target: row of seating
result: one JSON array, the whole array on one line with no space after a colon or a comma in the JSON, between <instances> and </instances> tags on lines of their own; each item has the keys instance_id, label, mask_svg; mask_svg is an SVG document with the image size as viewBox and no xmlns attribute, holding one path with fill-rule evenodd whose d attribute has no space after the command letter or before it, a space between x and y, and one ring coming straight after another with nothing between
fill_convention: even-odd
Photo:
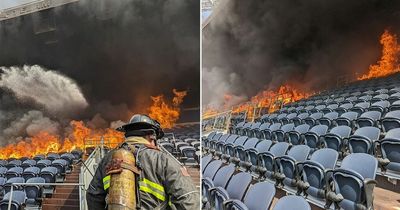
<instances>
[{"instance_id":1,"label":"row of seating","mask_svg":"<svg viewBox=\"0 0 400 210\"><path fill-rule=\"evenodd\" d=\"M352 170L363 175L364 179L359 176L352 177L353 180L364 181L367 176L370 179L375 179L378 162L376 158L368 154L352 154L345 157L339 167L337 164L339 153L333 149L327 148L316 150L312 155L310 148L306 145L295 145L291 147L287 142L279 142L274 144L270 141L253 138L249 138L245 136L229 135L230 134L221 135L214 133L209 136L211 139L213 135L222 138L228 135L230 139L240 145L246 145L247 149L243 150L243 147L234 147L232 150L227 147L222 149L222 151L210 149L208 159L218 159L225 163L230 163L240 168L240 170L250 172L259 180L267 180L287 190L299 195L303 195L315 203L324 206L332 202L337 194L330 193L331 197L321 192L329 192L326 188L332 185L326 185L327 181L327 169L332 169L330 176L340 174L335 171ZM343 202L335 202L336 205L345 206L350 209L347 205L353 206L354 202L347 201L345 196ZM356 163L364 160L367 166L360 168L354 168L350 162ZM365 206L371 206L373 201L364 203ZM373 191L369 191L364 195L371 195ZM356 196L364 197L362 192ZM347 174L343 176L351 176ZM361 186L363 190L365 186ZM340 189L336 189L337 193ZM361 189L353 189L356 191ZM371 182L372 185L376 183ZM339 192L342 196L343 193Z\"/></svg>"}]
</instances>

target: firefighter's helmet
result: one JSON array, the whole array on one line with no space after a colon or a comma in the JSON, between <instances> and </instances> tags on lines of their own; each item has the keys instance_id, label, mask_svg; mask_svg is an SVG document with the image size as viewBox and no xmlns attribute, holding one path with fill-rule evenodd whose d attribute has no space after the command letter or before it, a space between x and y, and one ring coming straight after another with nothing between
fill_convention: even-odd
<instances>
[{"instance_id":1,"label":"firefighter's helmet","mask_svg":"<svg viewBox=\"0 0 400 210\"><path fill-rule=\"evenodd\" d=\"M128 132L145 135L149 132L155 132L157 139L163 138L164 134L159 122L153 119L146 115L138 114L134 114L128 123L116 129L119 131L127 133Z\"/></svg>"}]
</instances>

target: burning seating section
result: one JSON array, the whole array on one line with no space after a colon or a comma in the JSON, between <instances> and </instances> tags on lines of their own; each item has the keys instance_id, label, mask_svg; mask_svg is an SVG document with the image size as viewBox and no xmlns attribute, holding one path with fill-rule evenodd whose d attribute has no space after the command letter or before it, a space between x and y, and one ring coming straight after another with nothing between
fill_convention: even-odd
<instances>
[{"instance_id":1,"label":"burning seating section","mask_svg":"<svg viewBox=\"0 0 400 210\"><path fill-rule=\"evenodd\" d=\"M390 77L356 82L342 88L318 94L309 98L286 105L275 113L267 114L252 122L238 122L225 134L214 132L203 138L202 146L204 154L202 159L203 185L203 204L220 210L224 206L230 209L235 206L239 209L253 208L250 196L257 198L257 204L269 206L276 189L256 190L259 185L265 185L264 189L268 189L268 183L293 195L281 198L274 208L295 209L284 204L285 200L297 199L296 209L310 209L308 205L299 204L307 201L320 207L350 209L369 209L373 207L373 188L377 184L375 180L377 175L393 179L400 180L400 75Z\"/></svg>"},{"instance_id":2,"label":"burning seating section","mask_svg":"<svg viewBox=\"0 0 400 210\"><path fill-rule=\"evenodd\" d=\"M28 207L39 208L43 197L51 197L51 196L55 188L54 186L39 185L41 184L50 183L63 183L66 173L70 173L73 168L73 164L82 158L82 152L78 150L75 150L70 153L57 154L55 153L50 153L46 155L37 155L32 158L24 157L17 159L0 160L0 209L8 209L9 201L11 199L11 209L21 209L22 205ZM18 183L24 184L25 183L30 184L28 185L18 185ZM13 184L13 191L11 196L11 190ZM39 184L37 185L30 185L31 184Z\"/></svg>"},{"instance_id":3,"label":"burning seating section","mask_svg":"<svg viewBox=\"0 0 400 210\"><path fill-rule=\"evenodd\" d=\"M185 125L177 125L174 129L170 130L166 130L167 134L165 138L164 138L159 141L159 145L175 156L180 161L185 164L189 163L198 165L200 157L200 145L199 124L189 124ZM175 135L168 135L168 133L172 133Z\"/></svg>"}]
</instances>

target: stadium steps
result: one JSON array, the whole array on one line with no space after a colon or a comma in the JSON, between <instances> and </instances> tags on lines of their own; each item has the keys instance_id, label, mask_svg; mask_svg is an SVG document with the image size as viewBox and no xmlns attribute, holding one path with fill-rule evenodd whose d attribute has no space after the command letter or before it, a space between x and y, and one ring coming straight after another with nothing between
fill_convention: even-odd
<instances>
[{"instance_id":1,"label":"stadium steps","mask_svg":"<svg viewBox=\"0 0 400 210\"><path fill-rule=\"evenodd\" d=\"M79 187L77 186L57 186L51 198L45 198L43 201L42 206L42 210L76 210L80 209L79 204L80 206L79 193ZM69 174L66 175L64 183L79 183L79 179L80 167L75 165L73 171Z\"/></svg>"}]
</instances>

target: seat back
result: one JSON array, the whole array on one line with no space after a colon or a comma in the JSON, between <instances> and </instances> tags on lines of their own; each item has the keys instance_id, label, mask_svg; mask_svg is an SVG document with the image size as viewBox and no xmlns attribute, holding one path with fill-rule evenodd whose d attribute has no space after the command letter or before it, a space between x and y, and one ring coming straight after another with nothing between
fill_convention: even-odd
<instances>
[{"instance_id":1,"label":"seat back","mask_svg":"<svg viewBox=\"0 0 400 210\"><path fill-rule=\"evenodd\" d=\"M307 201L302 197L300 196L290 195L280 198L274 207L273 210L287 210L291 209L302 210L311 210L311 208Z\"/></svg>"},{"instance_id":2,"label":"seat back","mask_svg":"<svg viewBox=\"0 0 400 210\"><path fill-rule=\"evenodd\" d=\"M244 200L244 204L249 208L247 209L256 210L264 210L269 209L275 195L276 191L275 186L272 184L268 182L260 182L251 186L250 186L246 194Z\"/></svg>"}]
</instances>

